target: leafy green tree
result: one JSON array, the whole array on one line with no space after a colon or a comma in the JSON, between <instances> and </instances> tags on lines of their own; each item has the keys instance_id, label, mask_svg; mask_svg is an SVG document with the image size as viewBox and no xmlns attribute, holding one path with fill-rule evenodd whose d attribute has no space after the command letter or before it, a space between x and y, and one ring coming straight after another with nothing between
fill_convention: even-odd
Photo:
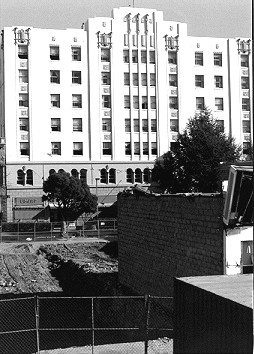
<instances>
[{"instance_id":1,"label":"leafy green tree","mask_svg":"<svg viewBox=\"0 0 254 354\"><path fill-rule=\"evenodd\" d=\"M220 162L226 162L233 163L241 157L241 149L235 142L234 138L227 136L222 128L217 123L213 117L210 110L207 108L189 120L182 134L179 134L174 151L169 151L160 158L156 160L153 172L153 180L159 182L162 188L170 193L191 192L199 192L208 193L221 191L220 174Z\"/></svg>"},{"instance_id":2,"label":"leafy green tree","mask_svg":"<svg viewBox=\"0 0 254 354\"><path fill-rule=\"evenodd\" d=\"M61 217L62 221L72 220L78 217L81 213L86 212L94 212L97 207L97 196L91 194L90 190L88 186L84 181L72 176L68 173L64 172L54 173L48 177L46 181L44 181L43 186L43 190L45 194L43 196L43 200L53 203L58 210Z\"/></svg>"}]
</instances>

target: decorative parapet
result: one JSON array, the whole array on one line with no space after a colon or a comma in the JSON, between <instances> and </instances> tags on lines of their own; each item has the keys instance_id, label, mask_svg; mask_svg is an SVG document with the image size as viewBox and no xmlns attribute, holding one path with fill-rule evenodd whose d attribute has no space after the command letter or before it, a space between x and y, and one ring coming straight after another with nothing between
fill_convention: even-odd
<instances>
[{"instance_id":1,"label":"decorative parapet","mask_svg":"<svg viewBox=\"0 0 254 354\"><path fill-rule=\"evenodd\" d=\"M238 51L239 55L241 53L246 54L250 54L251 52L251 41L250 39L246 40L242 40L239 38L238 40L237 38Z\"/></svg>"},{"instance_id":2,"label":"decorative parapet","mask_svg":"<svg viewBox=\"0 0 254 354\"><path fill-rule=\"evenodd\" d=\"M27 46L30 42L30 28L24 29L22 28L20 29L16 27L13 29L14 33L14 40L15 46L18 43L23 44L27 44Z\"/></svg>"},{"instance_id":3,"label":"decorative parapet","mask_svg":"<svg viewBox=\"0 0 254 354\"><path fill-rule=\"evenodd\" d=\"M103 47L107 47L111 48L112 46L112 32L108 33L109 34L103 33L102 34L99 30L97 33L97 44L98 48Z\"/></svg>"},{"instance_id":4,"label":"decorative parapet","mask_svg":"<svg viewBox=\"0 0 254 354\"><path fill-rule=\"evenodd\" d=\"M178 36L175 37L166 35L164 36L165 40L165 49L168 50L174 50L178 51L179 47L179 41Z\"/></svg>"}]
</instances>

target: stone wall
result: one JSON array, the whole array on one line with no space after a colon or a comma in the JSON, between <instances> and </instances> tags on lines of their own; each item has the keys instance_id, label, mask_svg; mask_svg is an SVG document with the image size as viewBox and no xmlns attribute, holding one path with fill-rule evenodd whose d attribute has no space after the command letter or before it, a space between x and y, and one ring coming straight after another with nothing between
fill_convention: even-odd
<instances>
[{"instance_id":1,"label":"stone wall","mask_svg":"<svg viewBox=\"0 0 254 354\"><path fill-rule=\"evenodd\" d=\"M119 279L122 284L131 288L139 294L148 294L156 296L173 296L173 277L209 275L223 274L223 225L222 221L223 199L221 195L157 195L137 192L129 193L118 194L118 217Z\"/></svg>"}]
</instances>

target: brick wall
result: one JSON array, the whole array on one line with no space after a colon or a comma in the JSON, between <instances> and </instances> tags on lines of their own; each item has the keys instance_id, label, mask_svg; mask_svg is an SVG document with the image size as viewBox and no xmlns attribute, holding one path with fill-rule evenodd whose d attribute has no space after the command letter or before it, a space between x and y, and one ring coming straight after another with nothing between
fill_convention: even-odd
<instances>
[{"instance_id":1,"label":"brick wall","mask_svg":"<svg viewBox=\"0 0 254 354\"><path fill-rule=\"evenodd\" d=\"M136 193L122 193L118 195L119 279L121 283L141 294L148 294L160 296L173 296L173 277L223 274L223 226L221 218L223 207L223 199L221 195L202 195L198 196L170 195L156 195L134 192Z\"/></svg>"}]
</instances>

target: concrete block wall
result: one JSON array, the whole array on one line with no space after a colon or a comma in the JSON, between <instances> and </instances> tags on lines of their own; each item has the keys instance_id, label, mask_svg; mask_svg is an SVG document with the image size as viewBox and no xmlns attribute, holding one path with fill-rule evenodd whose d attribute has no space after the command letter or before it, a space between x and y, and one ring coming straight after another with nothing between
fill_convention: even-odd
<instances>
[{"instance_id":1,"label":"concrete block wall","mask_svg":"<svg viewBox=\"0 0 254 354\"><path fill-rule=\"evenodd\" d=\"M202 195L198 196L170 195L157 195L145 193L140 193L122 193L118 195L118 225L119 279L121 283L131 288L139 294L148 294L156 296L173 296L173 277L211 275L223 274L223 226L222 221L223 199L221 195Z\"/></svg>"}]
</instances>

